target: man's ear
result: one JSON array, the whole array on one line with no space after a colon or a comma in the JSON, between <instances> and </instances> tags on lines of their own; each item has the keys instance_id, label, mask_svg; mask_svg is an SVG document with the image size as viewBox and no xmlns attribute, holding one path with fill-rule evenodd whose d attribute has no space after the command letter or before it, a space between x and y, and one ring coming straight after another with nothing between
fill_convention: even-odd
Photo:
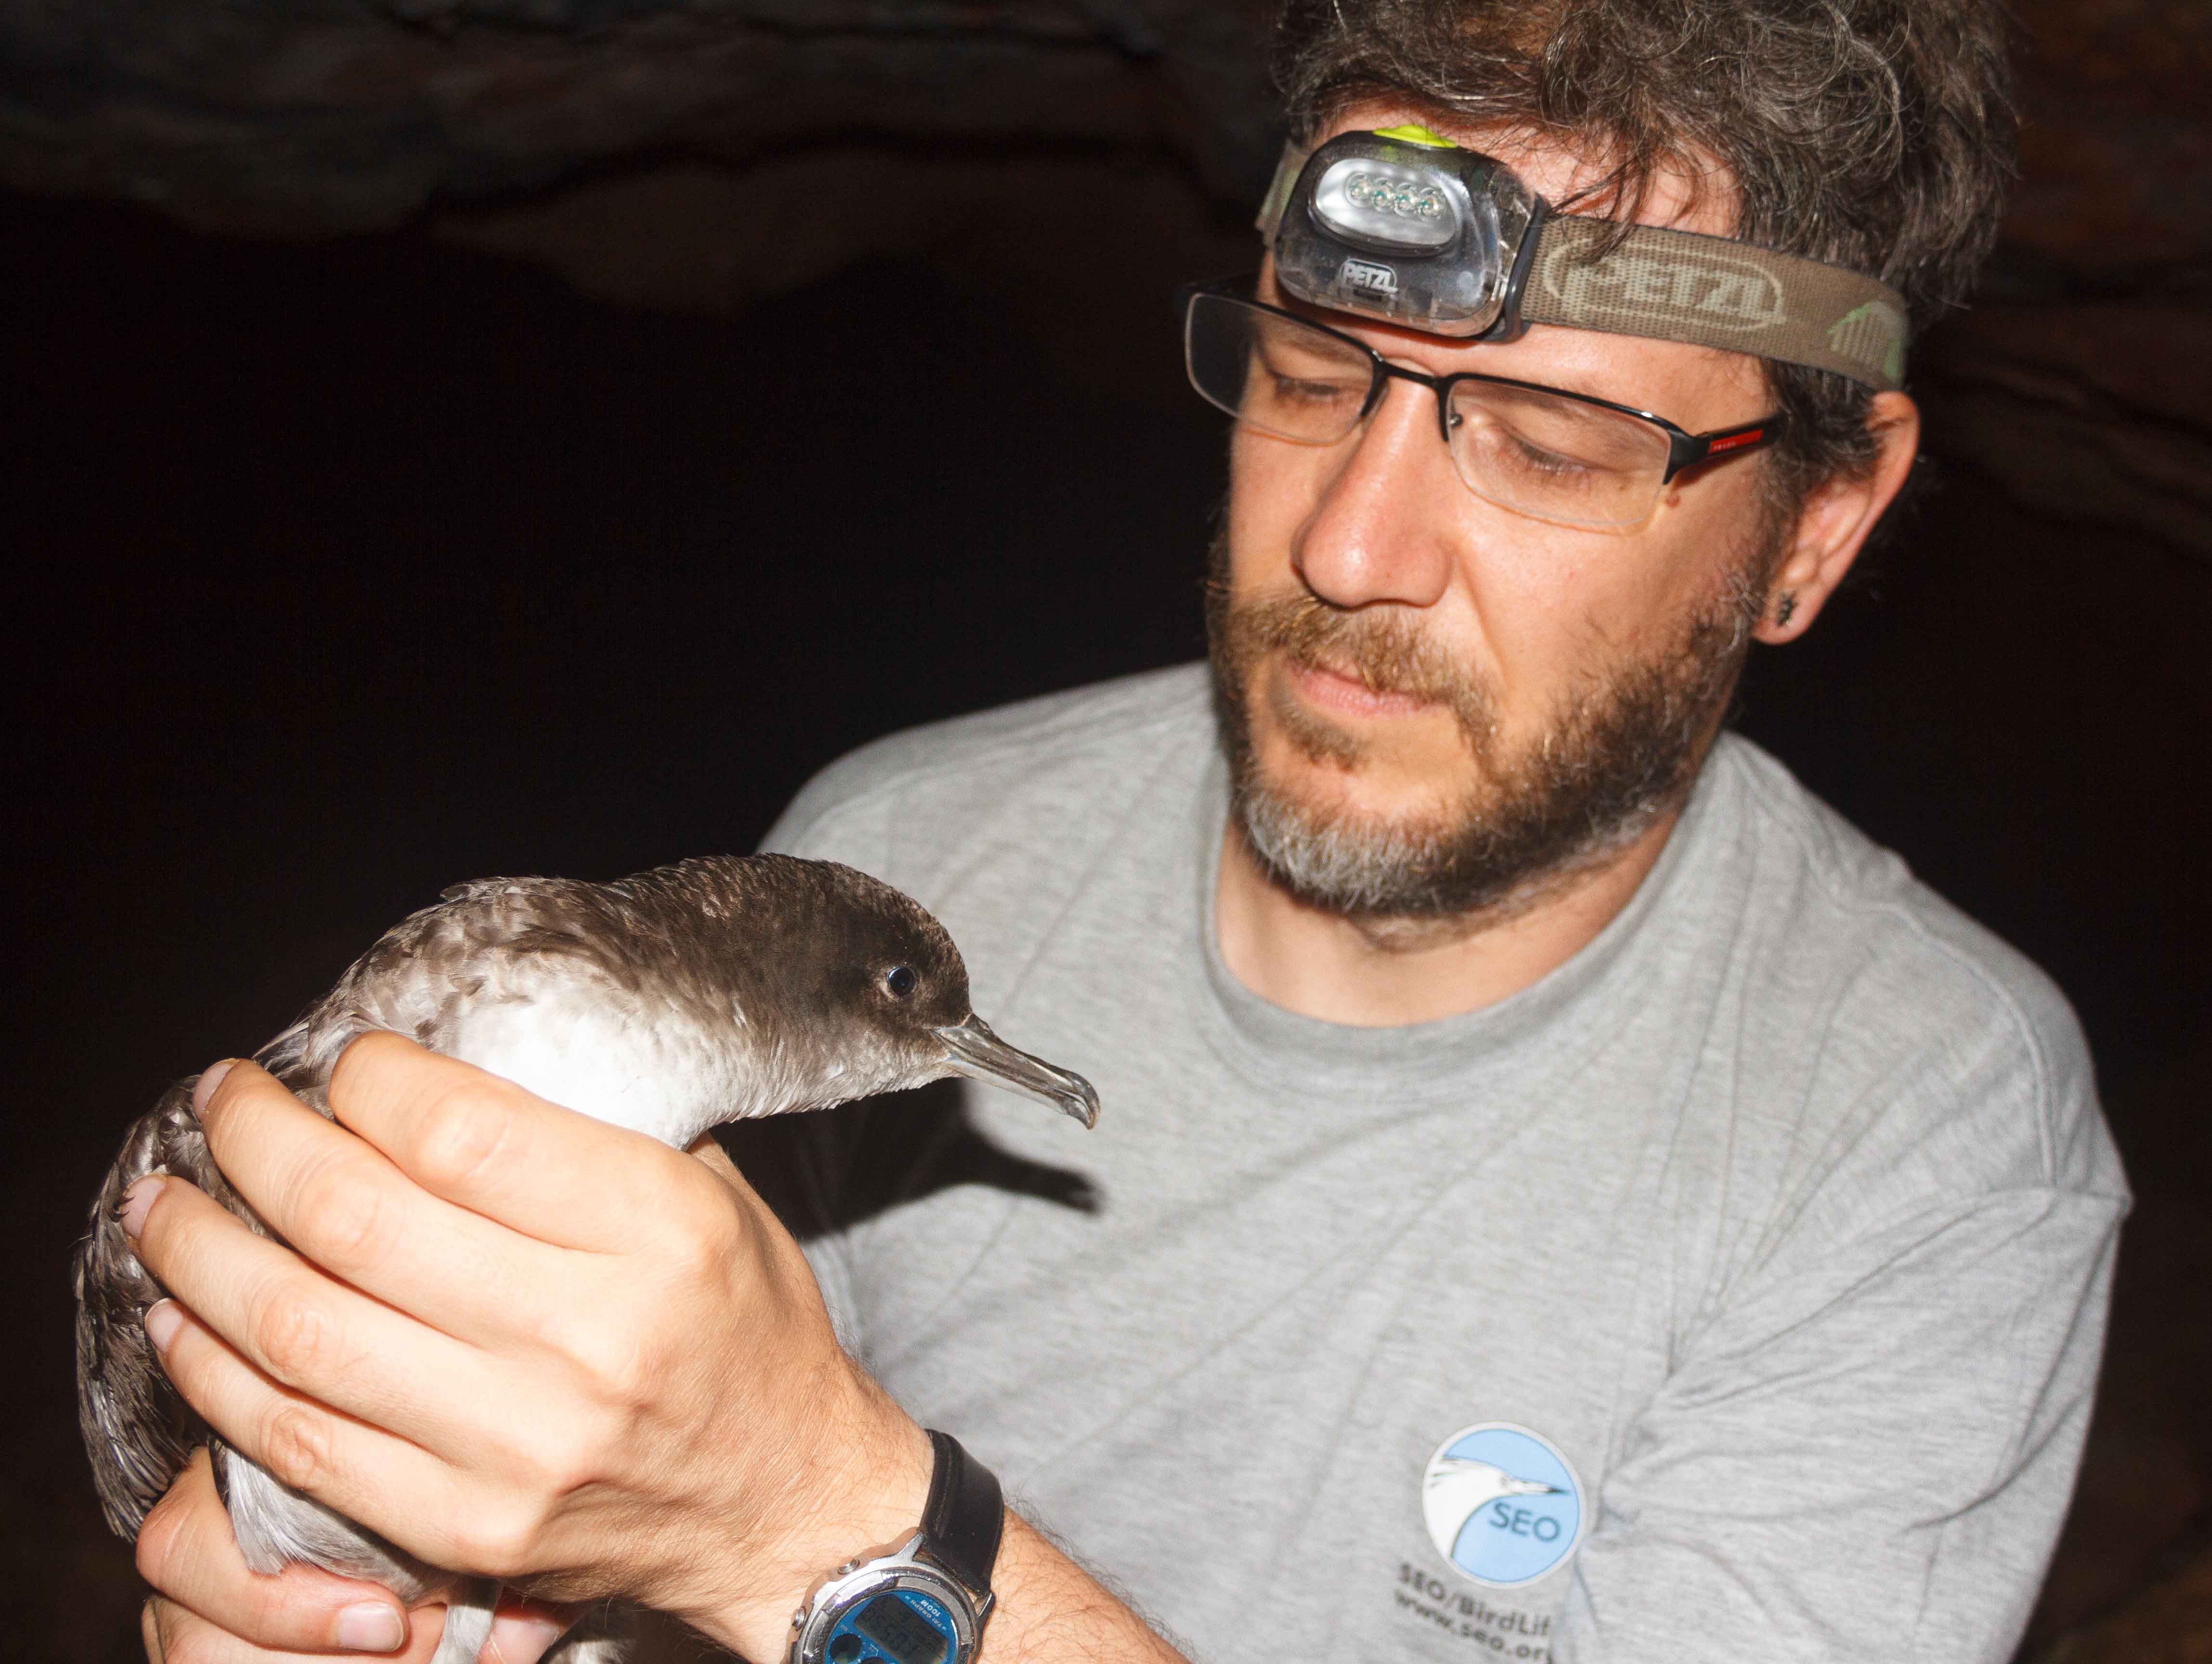
<instances>
[{"instance_id":1,"label":"man's ear","mask_svg":"<svg viewBox=\"0 0 2212 1664\"><path fill-rule=\"evenodd\" d=\"M1815 489L1804 503L1789 541L1788 550L1769 586L1766 604L1753 635L1770 645L1790 641L1804 634L1845 576L1882 513L1903 488L1917 452L1921 422L1916 404L1903 392L1876 393L1869 415L1869 427L1880 451L1873 467L1862 477L1831 479Z\"/></svg>"}]
</instances>

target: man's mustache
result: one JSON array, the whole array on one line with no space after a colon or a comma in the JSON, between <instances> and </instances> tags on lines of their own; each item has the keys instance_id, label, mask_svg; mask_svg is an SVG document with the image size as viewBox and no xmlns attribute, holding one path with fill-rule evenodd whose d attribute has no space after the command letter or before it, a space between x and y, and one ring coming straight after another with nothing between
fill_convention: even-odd
<instances>
[{"instance_id":1,"label":"man's mustache","mask_svg":"<svg viewBox=\"0 0 2212 1664\"><path fill-rule=\"evenodd\" d=\"M1218 597L1232 662L1246 671L1267 651L1279 650L1299 664L1356 679L1371 692L1401 695L1442 704L1449 709L1471 748L1479 753L1488 745L1496 725L1492 697L1477 676L1431 641L1402 610L1382 605L1350 610L1334 607L1304 590L1243 599Z\"/></svg>"}]
</instances>

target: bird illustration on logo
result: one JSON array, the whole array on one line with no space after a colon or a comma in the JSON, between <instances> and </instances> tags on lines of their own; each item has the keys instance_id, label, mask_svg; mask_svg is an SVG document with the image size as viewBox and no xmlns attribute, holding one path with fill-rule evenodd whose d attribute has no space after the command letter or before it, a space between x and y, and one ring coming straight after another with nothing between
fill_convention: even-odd
<instances>
[{"instance_id":1,"label":"bird illustration on logo","mask_svg":"<svg viewBox=\"0 0 2212 1664\"><path fill-rule=\"evenodd\" d=\"M1582 1533L1581 1487L1564 1458L1548 1441L1516 1425L1492 1423L1463 1429L1440 1445L1428 1463L1422 1481L1421 1501L1425 1525L1439 1553L1464 1576L1491 1587L1509 1588L1530 1582L1554 1569L1571 1553Z\"/></svg>"},{"instance_id":2,"label":"bird illustration on logo","mask_svg":"<svg viewBox=\"0 0 2212 1664\"><path fill-rule=\"evenodd\" d=\"M1445 1456L1432 1463L1424 1485L1423 1509L1431 1537L1448 1557L1463 1527L1482 1505L1504 1497L1556 1494L1559 1488L1539 1481L1517 1478L1492 1463L1473 1459Z\"/></svg>"}]
</instances>

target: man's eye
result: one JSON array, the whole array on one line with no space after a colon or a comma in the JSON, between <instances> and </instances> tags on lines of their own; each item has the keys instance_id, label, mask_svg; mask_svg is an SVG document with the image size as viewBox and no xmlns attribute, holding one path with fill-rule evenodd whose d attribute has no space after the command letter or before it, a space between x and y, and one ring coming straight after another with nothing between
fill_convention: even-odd
<instances>
[{"instance_id":1,"label":"man's eye","mask_svg":"<svg viewBox=\"0 0 2212 1664\"><path fill-rule=\"evenodd\" d=\"M1502 463L1516 471L1562 480L1585 480L1602 471L1601 465L1541 446L1516 433L1501 430L1493 440L1493 450Z\"/></svg>"},{"instance_id":2,"label":"man's eye","mask_svg":"<svg viewBox=\"0 0 2212 1664\"><path fill-rule=\"evenodd\" d=\"M1331 402L1348 397L1351 390L1337 383L1277 375L1274 379L1274 397L1280 401L1313 404Z\"/></svg>"},{"instance_id":3,"label":"man's eye","mask_svg":"<svg viewBox=\"0 0 2212 1664\"><path fill-rule=\"evenodd\" d=\"M892 967L885 972L884 981L885 987L895 998L904 999L909 997L919 985L919 975L910 966L901 964Z\"/></svg>"},{"instance_id":4,"label":"man's eye","mask_svg":"<svg viewBox=\"0 0 2212 1664\"><path fill-rule=\"evenodd\" d=\"M1536 471L1554 475L1583 474L1591 471L1589 465L1574 459L1522 441L1519 446L1523 465Z\"/></svg>"}]
</instances>

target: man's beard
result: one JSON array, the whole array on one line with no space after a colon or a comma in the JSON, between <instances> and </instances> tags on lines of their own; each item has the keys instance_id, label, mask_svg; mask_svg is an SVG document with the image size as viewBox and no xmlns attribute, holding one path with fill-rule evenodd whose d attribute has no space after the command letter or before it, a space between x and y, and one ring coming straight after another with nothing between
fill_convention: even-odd
<instances>
[{"instance_id":1,"label":"man's beard","mask_svg":"<svg viewBox=\"0 0 2212 1664\"><path fill-rule=\"evenodd\" d=\"M1759 613L1773 539L1762 540L1662 654L1602 671L1571 698L1536 744L1509 756L1499 741L1496 697L1482 678L1421 633L1409 608L1386 605L1340 610L1304 590L1235 602L1229 595L1225 528L1211 550L1206 612L1214 698L1232 786L1231 815L1249 851L1274 884L1314 908L1368 923L1495 919L1517 911L1632 841L1686 796L1738 677ZM1452 716L1478 779L1458 804L1431 822L1391 820L1305 803L1264 776L1252 735L1255 671L1270 651L1301 664L1357 678L1370 689L1440 702ZM1356 772L1367 752L1364 740L1292 703L1277 701L1269 710L1286 741L1311 762Z\"/></svg>"}]
</instances>

